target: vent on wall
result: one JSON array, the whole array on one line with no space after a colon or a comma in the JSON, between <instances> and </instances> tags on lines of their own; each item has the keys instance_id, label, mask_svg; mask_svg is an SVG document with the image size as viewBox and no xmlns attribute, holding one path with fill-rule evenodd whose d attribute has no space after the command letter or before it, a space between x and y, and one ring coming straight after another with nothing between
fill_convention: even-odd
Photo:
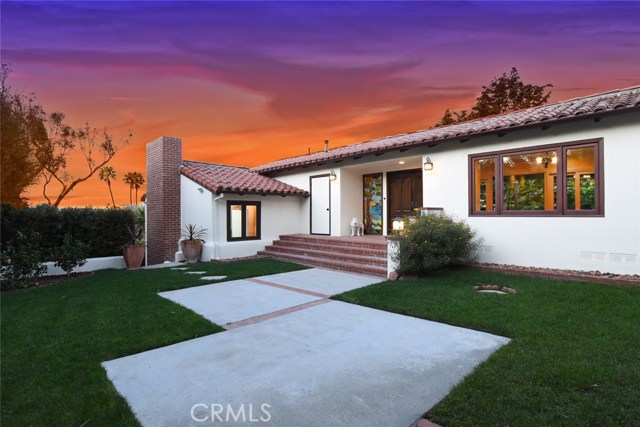
<instances>
[{"instance_id":1,"label":"vent on wall","mask_svg":"<svg viewBox=\"0 0 640 427\"><path fill-rule=\"evenodd\" d=\"M612 262L630 264L636 264L638 261L638 256L635 254L615 253L611 253L610 256L610 261Z\"/></svg>"},{"instance_id":2,"label":"vent on wall","mask_svg":"<svg viewBox=\"0 0 640 427\"><path fill-rule=\"evenodd\" d=\"M492 246L484 245L479 245L478 248L478 252L481 253L488 253L492 252L493 247Z\"/></svg>"},{"instance_id":3,"label":"vent on wall","mask_svg":"<svg viewBox=\"0 0 640 427\"><path fill-rule=\"evenodd\" d=\"M610 253L608 257L609 261L614 263L633 264L637 264L639 258L637 254L622 253ZM605 252L581 251L581 257L582 259L598 261L603 261L607 260L607 253Z\"/></svg>"},{"instance_id":4,"label":"vent on wall","mask_svg":"<svg viewBox=\"0 0 640 427\"><path fill-rule=\"evenodd\" d=\"M606 259L606 254L607 253L603 252L582 251L581 252L581 258L589 260L595 260L602 261Z\"/></svg>"}]
</instances>

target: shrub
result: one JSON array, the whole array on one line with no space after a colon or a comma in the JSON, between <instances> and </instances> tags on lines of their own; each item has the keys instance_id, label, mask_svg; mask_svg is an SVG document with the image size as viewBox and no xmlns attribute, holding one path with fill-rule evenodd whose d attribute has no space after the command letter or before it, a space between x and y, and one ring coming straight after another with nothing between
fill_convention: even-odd
<instances>
[{"instance_id":1,"label":"shrub","mask_svg":"<svg viewBox=\"0 0 640 427\"><path fill-rule=\"evenodd\" d=\"M37 279L45 273L47 269L41 261L48 256L41 250L41 237L38 233L30 231L25 233L17 232L14 241L1 251L0 262L0 275L1 289L6 290L31 287L36 283Z\"/></svg>"},{"instance_id":2,"label":"shrub","mask_svg":"<svg viewBox=\"0 0 640 427\"><path fill-rule=\"evenodd\" d=\"M445 214L439 214L407 219L403 234L397 237L399 250L395 256L395 260L399 266L397 271L401 274L420 275L453 265L471 262L476 258L477 248L480 242L476 237L476 233L462 220L457 220Z\"/></svg>"},{"instance_id":3,"label":"shrub","mask_svg":"<svg viewBox=\"0 0 640 427\"><path fill-rule=\"evenodd\" d=\"M72 273L74 268L78 266L83 266L86 262L85 256L89 251L88 245L76 239L68 233L64 237L63 245L56 251L55 266L59 267L66 272L68 277Z\"/></svg>"},{"instance_id":4,"label":"shrub","mask_svg":"<svg viewBox=\"0 0 640 427\"><path fill-rule=\"evenodd\" d=\"M100 257L120 255L122 247L128 242L127 225L134 226L134 213L128 209L58 208L43 204L30 208L16 209L8 205L2 205L1 229L2 247L3 251L16 241L18 232L24 233L28 230L37 232L41 237L42 246L41 251L45 258L40 261L53 260L56 249L63 246L65 235L69 234L75 239L86 243L89 249L85 257Z\"/></svg>"}]
</instances>

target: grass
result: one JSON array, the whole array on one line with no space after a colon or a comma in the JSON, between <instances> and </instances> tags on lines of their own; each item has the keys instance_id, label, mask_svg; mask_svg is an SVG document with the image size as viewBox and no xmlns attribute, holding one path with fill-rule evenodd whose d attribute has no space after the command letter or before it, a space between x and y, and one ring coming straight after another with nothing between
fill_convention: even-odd
<instances>
[{"instance_id":1,"label":"grass","mask_svg":"<svg viewBox=\"0 0 640 427\"><path fill-rule=\"evenodd\" d=\"M446 271L423 280L386 282L346 293L334 298L344 301L487 332L512 338L512 342L499 350L454 388L446 398L426 414L429 419L444 426L621 426L638 425L640 418L640 289L615 287L590 283L557 281L468 270ZM484 294L473 291L473 285L489 283L517 288L517 295Z\"/></svg>"},{"instance_id":2,"label":"grass","mask_svg":"<svg viewBox=\"0 0 640 427\"><path fill-rule=\"evenodd\" d=\"M3 426L135 426L139 425L124 399L118 395L99 362L218 332L222 329L194 313L159 296L157 292L204 284L197 276L167 269L129 271L106 270L49 287L4 293L1 299L2 319L1 376L2 396L1 417ZM212 275L227 275L229 280L297 270L305 267L272 260L252 260L233 263L203 263L190 266L192 270L205 270Z\"/></svg>"}]
</instances>

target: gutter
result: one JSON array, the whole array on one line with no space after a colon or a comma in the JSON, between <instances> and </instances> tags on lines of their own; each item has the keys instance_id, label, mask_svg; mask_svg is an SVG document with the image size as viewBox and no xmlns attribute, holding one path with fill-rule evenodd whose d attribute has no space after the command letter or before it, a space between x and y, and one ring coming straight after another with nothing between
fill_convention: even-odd
<instances>
[{"instance_id":1,"label":"gutter","mask_svg":"<svg viewBox=\"0 0 640 427\"><path fill-rule=\"evenodd\" d=\"M213 223L213 227L214 251L214 259L217 260L219 256L218 233L218 224L217 219L218 209L218 205L216 202L224 198L225 194L222 193L217 196L212 198L212 209L213 217L212 219Z\"/></svg>"}]
</instances>

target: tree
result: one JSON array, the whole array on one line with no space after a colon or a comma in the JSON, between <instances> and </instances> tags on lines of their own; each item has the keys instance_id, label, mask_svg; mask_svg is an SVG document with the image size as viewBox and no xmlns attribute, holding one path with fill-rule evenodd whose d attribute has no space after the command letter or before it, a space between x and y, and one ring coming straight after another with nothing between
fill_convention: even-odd
<instances>
[{"instance_id":1,"label":"tree","mask_svg":"<svg viewBox=\"0 0 640 427\"><path fill-rule=\"evenodd\" d=\"M32 146L45 142L47 138L45 123L46 116L41 106L35 103L35 96L31 94L27 96L15 91L8 84L7 79L11 71L7 64L1 64L0 79L1 77L0 134L0 201L18 207L23 207L27 205L27 199L22 196L23 192L37 181L41 168L39 163L33 154Z\"/></svg>"},{"instance_id":2,"label":"tree","mask_svg":"<svg viewBox=\"0 0 640 427\"><path fill-rule=\"evenodd\" d=\"M61 113L52 113L48 120L49 127L48 132L48 138L46 142L36 147L36 156L42 167L41 175L44 181L43 188L43 195L50 205L59 206L60 202L79 184L91 178L97 171L102 169L115 155L118 150L129 144L129 139L122 139L119 143L115 144L111 135L105 130L100 131L86 123L84 127L75 129L64 123L65 115ZM67 156L77 149L82 153L88 170L80 177L75 177L67 171ZM48 185L54 180L62 187L52 203L48 193ZM133 135L129 134L129 138Z\"/></svg>"},{"instance_id":3,"label":"tree","mask_svg":"<svg viewBox=\"0 0 640 427\"><path fill-rule=\"evenodd\" d=\"M482 86L483 90L470 111L464 110L457 112L447 109L441 119L435 126L439 127L498 114L539 106L547 103L551 95L551 91L545 92L547 88L553 87L552 83L540 86L529 84L525 84L521 81L517 68L513 67L509 75L504 72L500 78L494 77L488 86Z\"/></svg>"},{"instance_id":4,"label":"tree","mask_svg":"<svg viewBox=\"0 0 640 427\"><path fill-rule=\"evenodd\" d=\"M133 172L133 185L135 189L135 194L136 206L138 203L138 191L145 182L145 179L141 172Z\"/></svg>"},{"instance_id":5,"label":"tree","mask_svg":"<svg viewBox=\"0 0 640 427\"><path fill-rule=\"evenodd\" d=\"M128 172L124 175L123 180L123 182L129 185L129 187L130 205L132 205L132 193L134 186L134 172Z\"/></svg>"},{"instance_id":6,"label":"tree","mask_svg":"<svg viewBox=\"0 0 640 427\"><path fill-rule=\"evenodd\" d=\"M27 96L16 92L7 84L6 80L11 71L8 65L3 63L1 74L2 81L1 140L1 201L19 207L26 206L27 200L22 195L26 188L38 182L42 182L42 194L50 205L57 206L79 184L87 180L114 157L118 150L127 145L132 135L115 143L111 135L105 130L99 131L88 124L75 130L64 122L65 117L63 113L57 112L47 115L42 107L36 104L34 93ZM82 153L88 170L80 176L74 177L67 169L68 156L77 151ZM59 184L60 188L52 194L51 183Z\"/></svg>"},{"instance_id":7,"label":"tree","mask_svg":"<svg viewBox=\"0 0 640 427\"><path fill-rule=\"evenodd\" d=\"M111 187L111 180L116 180L116 173L114 169L110 166L105 166L100 169L99 178L107 184L111 198L112 202L112 207L115 208L116 206L113 195Z\"/></svg>"},{"instance_id":8,"label":"tree","mask_svg":"<svg viewBox=\"0 0 640 427\"><path fill-rule=\"evenodd\" d=\"M127 172L122 181L129 185L130 193L130 205L132 205L132 190L135 189L135 194L136 206L138 203L138 191L145 182L144 176L139 172Z\"/></svg>"}]
</instances>

